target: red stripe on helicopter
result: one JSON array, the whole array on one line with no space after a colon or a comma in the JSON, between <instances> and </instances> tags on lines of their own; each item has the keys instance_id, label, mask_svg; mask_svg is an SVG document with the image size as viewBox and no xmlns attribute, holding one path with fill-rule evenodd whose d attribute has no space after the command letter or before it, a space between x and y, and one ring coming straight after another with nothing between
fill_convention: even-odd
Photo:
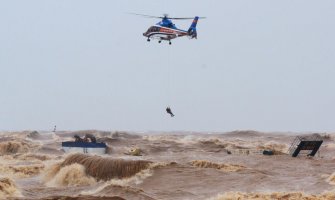
<instances>
[{"instance_id":1,"label":"red stripe on helicopter","mask_svg":"<svg viewBox=\"0 0 335 200\"><path fill-rule=\"evenodd\" d=\"M166 33L170 33L171 35L171 33L176 34L187 34L185 32L177 31L165 28L160 28L160 32Z\"/></svg>"}]
</instances>

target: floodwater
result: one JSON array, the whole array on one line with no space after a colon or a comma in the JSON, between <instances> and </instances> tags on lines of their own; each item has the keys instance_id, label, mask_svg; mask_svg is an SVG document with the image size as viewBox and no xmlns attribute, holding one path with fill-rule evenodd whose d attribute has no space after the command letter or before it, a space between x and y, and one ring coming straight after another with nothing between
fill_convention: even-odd
<instances>
[{"instance_id":1,"label":"floodwater","mask_svg":"<svg viewBox=\"0 0 335 200\"><path fill-rule=\"evenodd\" d=\"M318 154L314 157L307 157L303 155L296 158L290 157L287 153L291 143L297 135L293 133L262 133L254 131L237 131L226 133L196 133L190 132L176 133L134 133L98 131L90 131L62 132L53 133L49 132L0 132L0 199L95 199L132 200L136 199L145 200L206 200L245 199L250 200L269 199L304 199L309 200L320 199L335 200L335 134L320 134L324 141ZM100 156L83 154L66 154L61 149L61 141L72 141L74 135L83 136L87 133L95 135L98 141L104 141L108 146L108 154ZM276 154L271 156L261 154L262 150L271 150Z\"/></svg>"}]
</instances>

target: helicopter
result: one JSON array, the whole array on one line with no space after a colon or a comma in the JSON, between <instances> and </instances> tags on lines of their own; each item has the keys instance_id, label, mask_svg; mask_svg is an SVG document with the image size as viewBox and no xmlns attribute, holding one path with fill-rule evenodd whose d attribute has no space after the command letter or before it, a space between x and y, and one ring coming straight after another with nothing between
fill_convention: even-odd
<instances>
[{"instance_id":1,"label":"helicopter","mask_svg":"<svg viewBox=\"0 0 335 200\"><path fill-rule=\"evenodd\" d=\"M193 18L186 17L182 18L169 17L168 14L164 14L163 17L147 15L132 13L130 14L132 14L141 16L149 18L157 18L162 19L162 20L153 26L149 27L147 31L142 35L147 38L148 43L149 42L153 39L157 39L160 44L163 40L168 41L171 46L171 40L180 37L187 36L191 39L197 39L197 32L196 28L198 20L200 19L204 19L206 17L200 17L196 16ZM172 20L188 20L193 19L193 21L188 30L186 30L178 29L174 23L173 24Z\"/></svg>"}]
</instances>

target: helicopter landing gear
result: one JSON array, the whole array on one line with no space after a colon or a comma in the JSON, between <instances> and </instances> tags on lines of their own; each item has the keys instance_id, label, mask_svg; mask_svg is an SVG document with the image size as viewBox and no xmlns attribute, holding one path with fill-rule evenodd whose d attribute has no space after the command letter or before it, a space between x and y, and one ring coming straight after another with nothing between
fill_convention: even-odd
<instances>
[{"instance_id":1,"label":"helicopter landing gear","mask_svg":"<svg viewBox=\"0 0 335 200\"><path fill-rule=\"evenodd\" d=\"M148 37L147 41L150 42L150 39Z\"/></svg>"},{"instance_id":2,"label":"helicopter landing gear","mask_svg":"<svg viewBox=\"0 0 335 200\"><path fill-rule=\"evenodd\" d=\"M169 43L170 46L172 44L170 40Z\"/></svg>"}]
</instances>

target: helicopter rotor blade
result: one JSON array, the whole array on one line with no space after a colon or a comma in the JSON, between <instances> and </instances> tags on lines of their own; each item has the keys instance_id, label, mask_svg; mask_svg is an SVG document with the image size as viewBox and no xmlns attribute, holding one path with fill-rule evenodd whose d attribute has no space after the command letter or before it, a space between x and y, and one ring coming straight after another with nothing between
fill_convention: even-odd
<instances>
[{"instance_id":1,"label":"helicopter rotor blade","mask_svg":"<svg viewBox=\"0 0 335 200\"><path fill-rule=\"evenodd\" d=\"M193 17L191 18L192 17L187 17L183 18L185 17L180 18L168 17L168 19L179 20L185 20L194 19Z\"/></svg>"},{"instance_id":2,"label":"helicopter rotor blade","mask_svg":"<svg viewBox=\"0 0 335 200\"><path fill-rule=\"evenodd\" d=\"M135 13L127 13L130 14L140 16L148 18L154 18L165 19L180 20L191 20L195 18L193 17L177 17L179 18L173 17L169 17L168 14L164 14L164 16L163 17L157 16L147 15ZM207 17L199 17L199 19L204 19Z\"/></svg>"},{"instance_id":3,"label":"helicopter rotor blade","mask_svg":"<svg viewBox=\"0 0 335 200\"><path fill-rule=\"evenodd\" d=\"M190 17L180 18L174 18L168 17L168 19L179 20L187 20L194 19L194 17ZM199 19L206 19L206 17L199 17Z\"/></svg>"},{"instance_id":4,"label":"helicopter rotor blade","mask_svg":"<svg viewBox=\"0 0 335 200\"><path fill-rule=\"evenodd\" d=\"M136 15L148 18L158 18L162 19L165 17L154 16L141 14L133 13L127 13L129 14Z\"/></svg>"}]
</instances>

